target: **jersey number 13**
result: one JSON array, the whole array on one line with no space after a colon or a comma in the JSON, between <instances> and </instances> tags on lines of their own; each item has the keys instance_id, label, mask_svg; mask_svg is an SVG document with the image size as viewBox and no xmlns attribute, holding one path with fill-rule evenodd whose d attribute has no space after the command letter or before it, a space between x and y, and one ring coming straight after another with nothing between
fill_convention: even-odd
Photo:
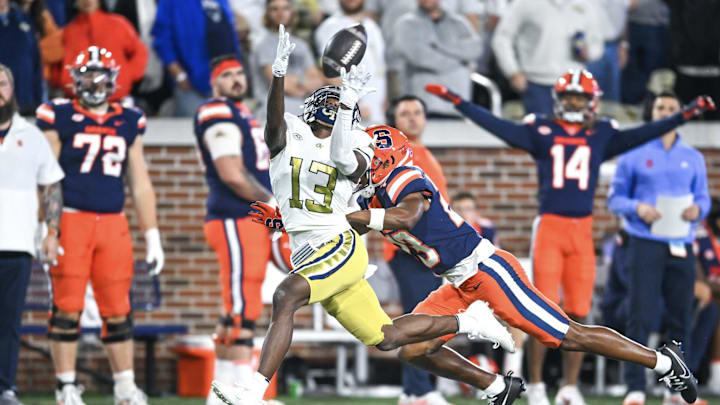
<instances>
[{"instance_id":1,"label":"jersey number 13","mask_svg":"<svg viewBox=\"0 0 720 405\"><path fill-rule=\"evenodd\" d=\"M292 157L290 163L292 167L291 180L291 189L292 193L290 201L290 207L302 209L304 204L305 208L310 212L323 213L332 213L331 203L338 175L336 168L316 161L311 162L308 171L313 174L322 173L326 173L328 177L326 185L315 184L314 188L314 192L324 196L322 203L318 203L313 199L308 198L303 201L300 198L300 178L303 161L303 158Z\"/></svg>"}]
</instances>

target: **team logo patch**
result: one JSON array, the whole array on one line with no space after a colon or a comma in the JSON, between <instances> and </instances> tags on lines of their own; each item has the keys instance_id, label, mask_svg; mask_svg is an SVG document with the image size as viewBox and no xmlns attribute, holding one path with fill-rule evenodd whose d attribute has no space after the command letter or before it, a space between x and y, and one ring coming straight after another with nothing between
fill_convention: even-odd
<instances>
[{"instance_id":1,"label":"team logo patch","mask_svg":"<svg viewBox=\"0 0 720 405\"><path fill-rule=\"evenodd\" d=\"M682 161L681 164L681 168L683 169L687 169L689 167L689 163L688 165L687 161Z\"/></svg>"},{"instance_id":2,"label":"team logo patch","mask_svg":"<svg viewBox=\"0 0 720 405\"><path fill-rule=\"evenodd\" d=\"M122 120L118 120L113 123L113 125L117 127L121 126L126 122Z\"/></svg>"},{"instance_id":3,"label":"team logo patch","mask_svg":"<svg viewBox=\"0 0 720 405\"><path fill-rule=\"evenodd\" d=\"M706 249L704 252L704 256L706 260L712 260L716 257L715 256L714 252L710 249Z\"/></svg>"},{"instance_id":4,"label":"team logo patch","mask_svg":"<svg viewBox=\"0 0 720 405\"><path fill-rule=\"evenodd\" d=\"M71 119L75 122L81 122L84 120L84 116L82 114L76 113L72 115Z\"/></svg>"},{"instance_id":5,"label":"team logo patch","mask_svg":"<svg viewBox=\"0 0 720 405\"><path fill-rule=\"evenodd\" d=\"M652 168L653 166L653 161L651 159L647 159L649 160L646 160L646 165L648 168Z\"/></svg>"},{"instance_id":6,"label":"team logo patch","mask_svg":"<svg viewBox=\"0 0 720 405\"><path fill-rule=\"evenodd\" d=\"M304 138L298 133L294 133L293 136L296 140L300 141Z\"/></svg>"},{"instance_id":7,"label":"team logo patch","mask_svg":"<svg viewBox=\"0 0 720 405\"><path fill-rule=\"evenodd\" d=\"M373 136L375 139L375 147L378 149L386 149L392 147L392 139L390 135L390 131L383 129L379 129L373 132Z\"/></svg>"},{"instance_id":8,"label":"team logo patch","mask_svg":"<svg viewBox=\"0 0 720 405\"><path fill-rule=\"evenodd\" d=\"M538 133L542 135L549 135L552 133L552 129L549 127L545 125L541 125L543 126L538 127Z\"/></svg>"}]
</instances>

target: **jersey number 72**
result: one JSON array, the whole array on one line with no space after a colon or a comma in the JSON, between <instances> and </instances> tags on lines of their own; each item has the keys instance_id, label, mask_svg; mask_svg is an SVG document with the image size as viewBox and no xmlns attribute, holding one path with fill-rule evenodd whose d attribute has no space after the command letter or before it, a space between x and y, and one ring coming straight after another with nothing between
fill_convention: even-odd
<instances>
[{"instance_id":1,"label":"jersey number 72","mask_svg":"<svg viewBox=\"0 0 720 405\"><path fill-rule=\"evenodd\" d=\"M87 147L86 153L80 167L80 173L87 173L91 172L95 161L101 149L103 150L102 159L102 170L104 175L116 177L120 177L122 173L122 165L126 157L127 148L126 139L120 136L108 135L103 136L96 134L77 133L74 137L72 146L77 149L83 149Z\"/></svg>"}]
</instances>

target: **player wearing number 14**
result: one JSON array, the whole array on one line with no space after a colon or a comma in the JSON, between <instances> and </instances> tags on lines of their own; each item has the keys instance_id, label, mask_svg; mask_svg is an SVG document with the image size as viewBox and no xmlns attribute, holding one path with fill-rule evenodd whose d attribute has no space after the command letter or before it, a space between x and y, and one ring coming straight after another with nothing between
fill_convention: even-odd
<instances>
[{"instance_id":1,"label":"player wearing number 14","mask_svg":"<svg viewBox=\"0 0 720 405\"><path fill-rule=\"evenodd\" d=\"M77 350L79 316L83 309L86 286L91 282L103 324L101 336L109 357L113 374L115 403L125 405L146 405L146 396L134 385L132 327L129 292L133 275L133 250L127 220L123 212L125 198L123 177L127 173L140 227L145 233L147 260L151 265L151 274L156 275L162 270L164 258L157 226L155 196L144 160L141 135L145 132L145 118L142 111L107 102L116 86L115 81L119 69L108 50L92 46L79 54L71 70L76 98L72 100L57 100L41 105L37 110L37 125L45 134L66 175L62 183L64 206L61 220L59 242L65 251L50 270L53 293L53 308L48 335L58 383L57 402L64 405L82 405L81 390L75 384L75 357Z\"/></svg>"},{"instance_id":2,"label":"player wearing number 14","mask_svg":"<svg viewBox=\"0 0 720 405\"><path fill-rule=\"evenodd\" d=\"M539 217L535 222L533 240L533 281L539 291L556 303L560 300L559 291L562 286L564 310L575 320L580 321L589 313L595 276L595 255L592 236L592 221L593 199L601 163L664 134L707 109L715 109L711 99L703 95L679 113L665 119L628 130L619 130L615 121L597 118L596 113L601 92L597 82L587 70L571 70L558 78L553 91L555 101L553 118L529 115L521 125L495 117L488 110L461 99L444 86L431 84L426 87L427 91L454 103L460 112L491 133L513 146L529 152L537 164L539 189ZM530 344L530 383L528 387L529 402L534 405L542 405L548 402L544 387L540 382L545 349L539 342L533 340ZM581 404L583 400L575 385L583 354L569 354L564 379L567 385L558 392L556 403Z\"/></svg>"}]
</instances>

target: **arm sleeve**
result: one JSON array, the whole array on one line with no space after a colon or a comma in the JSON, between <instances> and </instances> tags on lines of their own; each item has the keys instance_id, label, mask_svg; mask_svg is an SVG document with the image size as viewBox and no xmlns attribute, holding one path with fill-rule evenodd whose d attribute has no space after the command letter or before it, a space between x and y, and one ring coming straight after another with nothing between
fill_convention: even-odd
<instances>
[{"instance_id":1,"label":"arm sleeve","mask_svg":"<svg viewBox=\"0 0 720 405\"><path fill-rule=\"evenodd\" d=\"M515 73L519 72L520 70L513 42L521 27L523 20L522 12L526 6L522 0L514 0L503 14L493 36L491 43L492 50L496 56L500 67L504 75L508 77Z\"/></svg>"},{"instance_id":2,"label":"arm sleeve","mask_svg":"<svg viewBox=\"0 0 720 405\"><path fill-rule=\"evenodd\" d=\"M411 16L409 16L400 20L396 26L393 41L397 45L395 49L401 54L406 63L416 67L434 72L441 72L459 67L462 64L457 60L453 58L448 58L447 55L439 51L434 35L425 32L421 32L420 28Z\"/></svg>"},{"instance_id":3,"label":"arm sleeve","mask_svg":"<svg viewBox=\"0 0 720 405\"><path fill-rule=\"evenodd\" d=\"M242 135L237 125L229 121L219 121L207 127L203 134L203 138L213 161L224 156L234 156L241 155L241 151Z\"/></svg>"},{"instance_id":4,"label":"arm sleeve","mask_svg":"<svg viewBox=\"0 0 720 405\"><path fill-rule=\"evenodd\" d=\"M39 138L39 145L40 149L39 154L41 162L37 175L37 183L40 185L48 185L56 183L64 178L64 173L53 153L47 140L43 134L38 132L37 135Z\"/></svg>"},{"instance_id":5,"label":"arm sleeve","mask_svg":"<svg viewBox=\"0 0 720 405\"><path fill-rule=\"evenodd\" d=\"M706 217L710 209L711 202L708 189L706 165L704 158L701 153L697 153L696 166L697 164L696 175L693 184L694 203L697 204L700 209L700 214L696 221L700 221Z\"/></svg>"},{"instance_id":6,"label":"arm sleeve","mask_svg":"<svg viewBox=\"0 0 720 405\"><path fill-rule=\"evenodd\" d=\"M631 156L623 156L618 161L616 171L608 195L608 207L610 211L618 215L625 216L630 216L635 214L637 209L638 201L632 198L634 183L634 175L632 165Z\"/></svg>"},{"instance_id":7,"label":"arm sleeve","mask_svg":"<svg viewBox=\"0 0 720 405\"><path fill-rule=\"evenodd\" d=\"M166 66L178 60L175 50L172 34L172 15L173 0L159 0L157 7L157 11L154 23L151 32L153 38L153 46L157 54L165 66Z\"/></svg>"},{"instance_id":8,"label":"arm sleeve","mask_svg":"<svg viewBox=\"0 0 720 405\"><path fill-rule=\"evenodd\" d=\"M353 174L358 167L358 163L353 149L352 134L352 118L353 110L349 110L342 108L338 109L336 120L332 130L330 150L330 159L334 162L341 173L346 176Z\"/></svg>"},{"instance_id":9,"label":"arm sleeve","mask_svg":"<svg viewBox=\"0 0 720 405\"><path fill-rule=\"evenodd\" d=\"M605 160L609 159L645 143L650 140L661 136L682 124L684 120L681 113L678 113L662 120L652 122L635 128L624 130L614 130L605 152Z\"/></svg>"},{"instance_id":10,"label":"arm sleeve","mask_svg":"<svg viewBox=\"0 0 720 405\"><path fill-rule=\"evenodd\" d=\"M467 101L462 101L456 108L464 115L489 132L512 146L525 150L531 153L534 153L534 145L532 141L532 133L527 125L517 124L511 121L496 117L491 112L484 108Z\"/></svg>"},{"instance_id":11,"label":"arm sleeve","mask_svg":"<svg viewBox=\"0 0 720 405\"><path fill-rule=\"evenodd\" d=\"M39 129L43 130L55 130L55 112L52 103L42 103L36 110L36 125Z\"/></svg>"}]
</instances>

